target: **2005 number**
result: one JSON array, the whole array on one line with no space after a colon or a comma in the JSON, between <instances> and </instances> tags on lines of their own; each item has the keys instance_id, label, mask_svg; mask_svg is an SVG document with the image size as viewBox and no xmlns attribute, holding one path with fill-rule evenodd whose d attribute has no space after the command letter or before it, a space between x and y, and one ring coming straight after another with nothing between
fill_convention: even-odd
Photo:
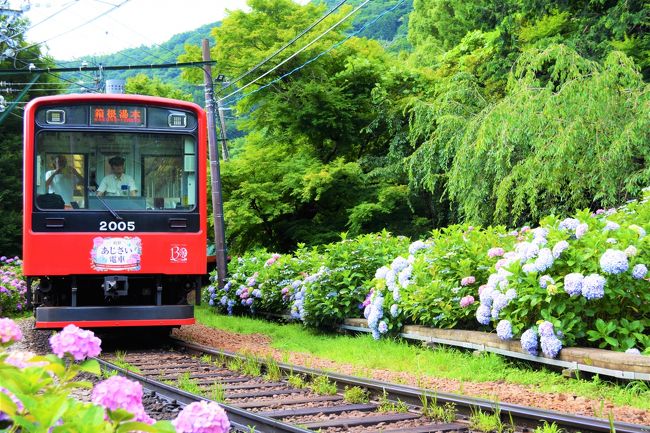
<instances>
[{"instance_id":1,"label":"2005 number","mask_svg":"<svg viewBox=\"0 0 650 433\"><path fill-rule=\"evenodd\" d=\"M135 221L127 221L129 222L121 221L118 222L114 221L106 222L108 221L100 221L99 228L100 231L135 231Z\"/></svg>"}]
</instances>

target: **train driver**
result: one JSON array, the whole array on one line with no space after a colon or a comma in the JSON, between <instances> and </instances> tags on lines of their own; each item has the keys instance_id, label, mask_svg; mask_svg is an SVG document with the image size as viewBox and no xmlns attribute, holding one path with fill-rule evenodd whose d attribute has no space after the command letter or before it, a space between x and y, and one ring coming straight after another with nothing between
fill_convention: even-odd
<instances>
[{"instance_id":1,"label":"train driver","mask_svg":"<svg viewBox=\"0 0 650 433\"><path fill-rule=\"evenodd\" d=\"M124 173L124 166L125 160L120 156L114 156L108 160L112 173L103 178L97 190L97 195L102 196L136 196L137 190L134 179L129 175Z\"/></svg>"}]
</instances>

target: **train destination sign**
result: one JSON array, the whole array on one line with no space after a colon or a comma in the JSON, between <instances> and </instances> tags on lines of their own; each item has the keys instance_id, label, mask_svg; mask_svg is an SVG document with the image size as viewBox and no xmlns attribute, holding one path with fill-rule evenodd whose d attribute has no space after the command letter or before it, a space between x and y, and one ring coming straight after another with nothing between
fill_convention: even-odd
<instances>
[{"instance_id":1,"label":"train destination sign","mask_svg":"<svg viewBox=\"0 0 650 433\"><path fill-rule=\"evenodd\" d=\"M145 107L127 106L103 105L101 106L91 106L91 110L90 125L117 125L140 126L145 126Z\"/></svg>"}]
</instances>

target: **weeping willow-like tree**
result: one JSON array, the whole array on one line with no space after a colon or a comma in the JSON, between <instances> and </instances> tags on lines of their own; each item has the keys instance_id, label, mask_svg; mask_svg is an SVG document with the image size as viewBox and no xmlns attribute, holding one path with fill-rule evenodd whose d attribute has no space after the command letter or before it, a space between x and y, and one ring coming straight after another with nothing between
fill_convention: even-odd
<instances>
[{"instance_id":1,"label":"weeping willow-like tree","mask_svg":"<svg viewBox=\"0 0 650 433\"><path fill-rule=\"evenodd\" d=\"M595 209L614 205L638 194L642 188L650 183L650 146L650 99L649 88L632 60L619 52L611 52L601 64L584 58L565 45L552 45L545 49L527 51L516 63L510 76L506 95L503 99L484 108L460 125L440 123L435 135L449 136L451 141L458 143L446 184L449 196L465 219L478 223L497 223L518 224L535 221L546 213L565 214L580 208Z\"/></svg>"}]
</instances>

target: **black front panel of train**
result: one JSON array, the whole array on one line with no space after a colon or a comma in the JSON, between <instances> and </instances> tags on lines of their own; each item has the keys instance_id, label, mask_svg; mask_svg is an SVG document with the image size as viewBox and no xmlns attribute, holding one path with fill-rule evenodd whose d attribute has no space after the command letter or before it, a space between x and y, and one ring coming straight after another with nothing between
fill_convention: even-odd
<instances>
[{"instance_id":1,"label":"black front panel of train","mask_svg":"<svg viewBox=\"0 0 650 433\"><path fill-rule=\"evenodd\" d=\"M184 233L198 232L200 228L200 216L198 212L169 213L163 212L138 212L116 211L122 219L117 219L107 211L87 211L62 210L60 211L33 212L32 219L32 231L37 232L69 232L120 233L143 232L171 232Z\"/></svg>"}]
</instances>

